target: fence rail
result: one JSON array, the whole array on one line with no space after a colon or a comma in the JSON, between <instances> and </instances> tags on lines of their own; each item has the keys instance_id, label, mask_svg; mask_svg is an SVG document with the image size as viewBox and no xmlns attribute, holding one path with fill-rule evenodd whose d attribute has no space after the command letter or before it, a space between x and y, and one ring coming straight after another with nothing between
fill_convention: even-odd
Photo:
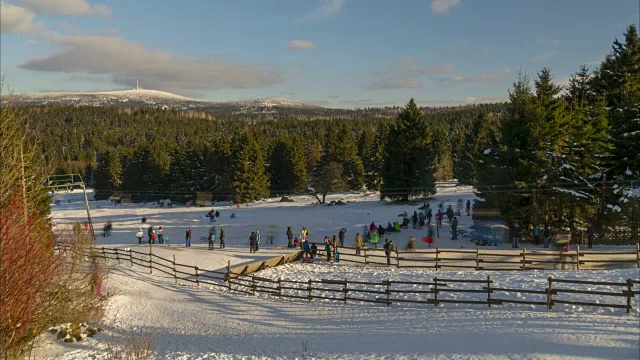
<instances>
[{"instance_id":1,"label":"fence rail","mask_svg":"<svg viewBox=\"0 0 640 360\"><path fill-rule=\"evenodd\" d=\"M640 268L640 242L635 249L623 251L582 251L579 245L570 251L562 251L531 249L525 248L514 250L456 249L429 249L402 251L397 249L387 254L384 249L363 248L358 255L354 247L339 247L340 261L370 265L393 266L400 268L448 269L503 270L592 270L635 267ZM326 251L319 250L319 257L326 257Z\"/></svg>"},{"instance_id":2,"label":"fence rail","mask_svg":"<svg viewBox=\"0 0 640 360\"><path fill-rule=\"evenodd\" d=\"M310 279L306 280L274 279L243 272L231 268L230 263L226 266L226 271L201 269L196 266L176 263L174 255L172 260L161 257L151 253L143 253L131 250L102 248L93 256L109 261L117 261L120 266L123 262L148 268L150 273L156 270L173 277L176 285L179 281L216 286L222 289L252 295L263 294L274 297L300 299L310 301L315 299L344 302L350 301L375 303L390 306L394 304L424 304L437 306L443 304L470 304L491 306L510 304L523 304L544 307L551 310L557 304L626 309L627 314L633 310L633 299L640 291L634 289L634 284L640 284L640 279L629 279L624 282L585 280L555 279L550 276L547 280L548 287L541 289L535 289L528 285L521 289L507 285L498 287L490 275L485 279L462 279L446 277L434 277L432 281L401 281L385 280L377 282L369 281L353 281L346 279ZM539 299L506 299L503 295L514 292L539 296ZM589 301L589 297L594 295L607 297L607 302ZM606 286L620 289L606 291L593 288ZM555 284L567 284L577 288L557 288ZM615 299L625 298L625 303L615 303ZM588 285L585 290L578 287ZM574 298L566 298L568 293ZM181 271L178 267L189 270ZM457 294L457 298L449 297ZM406 298L398 298L402 294Z\"/></svg>"}]
</instances>

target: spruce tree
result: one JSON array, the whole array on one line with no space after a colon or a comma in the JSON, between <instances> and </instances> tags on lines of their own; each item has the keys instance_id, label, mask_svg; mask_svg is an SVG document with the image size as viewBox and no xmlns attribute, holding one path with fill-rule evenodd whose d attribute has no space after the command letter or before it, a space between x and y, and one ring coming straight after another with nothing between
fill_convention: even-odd
<instances>
[{"instance_id":1,"label":"spruce tree","mask_svg":"<svg viewBox=\"0 0 640 360\"><path fill-rule=\"evenodd\" d=\"M114 191L122 190L123 180L123 171L120 153L115 149L111 149L106 152L98 156L98 161L95 176L95 181L96 199L104 199L109 197Z\"/></svg>"},{"instance_id":2,"label":"spruce tree","mask_svg":"<svg viewBox=\"0 0 640 360\"><path fill-rule=\"evenodd\" d=\"M636 25L630 25L624 35L624 42L615 40L612 49L600 66L594 77L593 83L595 92L605 98L608 112L612 145L606 174L606 186L612 188L612 200L602 205L602 210L622 214L624 219L631 220L631 224L636 230L639 225L638 215L640 191L640 152L638 146L640 139L640 41Z\"/></svg>"},{"instance_id":3,"label":"spruce tree","mask_svg":"<svg viewBox=\"0 0 640 360\"><path fill-rule=\"evenodd\" d=\"M231 184L234 200L244 203L259 200L269 196L269 181L265 171L265 167L262 150L252 131L245 130L236 141L233 157L232 183Z\"/></svg>"},{"instance_id":4,"label":"spruce tree","mask_svg":"<svg viewBox=\"0 0 640 360\"><path fill-rule=\"evenodd\" d=\"M357 149L354 137L350 129L345 126L336 126L331 123L326 132L324 144L321 156L314 168L311 175L311 188L314 193L321 193L323 196L322 203L328 192L342 191L347 190L358 190L363 186L364 180L364 168L360 159L357 155Z\"/></svg>"},{"instance_id":5,"label":"spruce tree","mask_svg":"<svg viewBox=\"0 0 640 360\"><path fill-rule=\"evenodd\" d=\"M412 98L404 109L397 117L396 121L391 127L386 137L382 174L381 199L389 198L395 200L408 201L410 196L428 196L435 193L434 163L435 159L432 143L432 135L427 126L426 118Z\"/></svg>"},{"instance_id":6,"label":"spruce tree","mask_svg":"<svg viewBox=\"0 0 640 360\"><path fill-rule=\"evenodd\" d=\"M304 156L302 139L297 136L291 139L287 136L282 136L276 140L271 156L271 160L269 169L271 188L272 193L283 194L293 194L301 192L306 189L307 181L306 159Z\"/></svg>"}]
</instances>

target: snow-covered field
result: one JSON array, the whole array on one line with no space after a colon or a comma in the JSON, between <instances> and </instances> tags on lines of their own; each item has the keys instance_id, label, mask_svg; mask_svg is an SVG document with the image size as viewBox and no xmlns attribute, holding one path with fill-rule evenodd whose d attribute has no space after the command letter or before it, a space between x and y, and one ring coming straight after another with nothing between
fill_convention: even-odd
<instances>
[{"instance_id":1,"label":"snow-covered field","mask_svg":"<svg viewBox=\"0 0 640 360\"><path fill-rule=\"evenodd\" d=\"M597 358L618 359L637 359L640 352L640 323L638 298L634 299L634 311L627 315L624 310L558 305L553 310L525 305L503 305L490 308L478 305L385 305L314 300L310 302L239 294L205 286L173 283L173 278L155 273L151 276L139 267L113 266L106 286L114 295L101 325L108 335L120 335L127 331L154 334L157 358L176 359L297 358L380 359L386 358L463 359ZM91 202L91 212L98 231L107 220L114 224L113 236L98 239L98 245L147 249L146 245L138 246L135 234L144 215L149 221L143 228L162 225L171 240L171 247L154 245L153 252L165 257L175 253L178 262L213 270L224 268L229 260L234 266L283 254L286 250L286 227L291 226L297 234L306 225L313 241L321 241L324 236L336 234L341 227L347 227L347 243L351 244L355 233L371 222L387 224L404 211L412 213L416 206L387 205L378 201L377 194L340 194L330 196L330 200L343 199L347 206L310 205L315 199L306 196L294 197L295 203L279 203L277 198L237 208L233 206L213 206L222 213L217 225L223 226L228 236L227 249L210 251L197 240L206 234L211 224L203 215L210 209L181 207L163 208L146 205L113 205L106 201ZM312 265L292 264L262 271L259 276L286 279L331 278L369 281L396 280L431 281L436 272L317 263ZM496 286L543 288L547 277L617 281L640 277L637 268L605 271L447 272L447 277L481 279L490 274ZM104 356L105 334L73 344L64 344L45 334L38 358L84 359ZM59 227L86 218L81 195L77 192L61 196L61 205L52 205L54 220ZM435 204L444 201L456 206L457 201L473 197L471 188L441 185ZM475 248L467 239L452 241L446 223L437 246ZM248 238L252 230L260 230L263 235L261 250L256 254L248 253ZM407 229L388 237L403 245L409 236L422 237L420 230ZM193 229L194 246L185 249L183 242L185 228ZM538 300L540 296L514 292L500 297ZM470 217L460 216L460 229L469 229ZM274 244L264 244L269 231L275 234ZM593 295L590 300L603 302L612 300ZM470 294L447 294L447 299Z\"/></svg>"}]
</instances>

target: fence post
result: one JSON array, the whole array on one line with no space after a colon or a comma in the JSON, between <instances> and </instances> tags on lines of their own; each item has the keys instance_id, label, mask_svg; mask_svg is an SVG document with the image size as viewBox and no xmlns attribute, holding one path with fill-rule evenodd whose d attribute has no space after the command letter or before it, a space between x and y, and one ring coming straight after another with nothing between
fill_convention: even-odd
<instances>
[{"instance_id":1,"label":"fence post","mask_svg":"<svg viewBox=\"0 0 640 360\"><path fill-rule=\"evenodd\" d=\"M310 279L308 279L308 299L310 303L312 299L312 290L311 286L312 284L312 280Z\"/></svg>"},{"instance_id":2,"label":"fence post","mask_svg":"<svg viewBox=\"0 0 640 360\"><path fill-rule=\"evenodd\" d=\"M476 271L480 270L479 263L479 247L477 247L476 250Z\"/></svg>"},{"instance_id":3,"label":"fence post","mask_svg":"<svg viewBox=\"0 0 640 360\"><path fill-rule=\"evenodd\" d=\"M526 270L526 247L523 247L522 252L522 269L525 270Z\"/></svg>"},{"instance_id":4,"label":"fence post","mask_svg":"<svg viewBox=\"0 0 640 360\"><path fill-rule=\"evenodd\" d=\"M437 246L436 249L436 259L435 257L436 265L436 271L438 271L439 267L439 250Z\"/></svg>"},{"instance_id":5,"label":"fence post","mask_svg":"<svg viewBox=\"0 0 640 360\"><path fill-rule=\"evenodd\" d=\"M547 299L547 305L548 309L552 309L553 308L552 293L552 277L549 277L548 280Z\"/></svg>"},{"instance_id":6,"label":"fence post","mask_svg":"<svg viewBox=\"0 0 640 360\"><path fill-rule=\"evenodd\" d=\"M348 279L345 279L344 292L344 302L346 305L347 301L348 285Z\"/></svg>"},{"instance_id":7,"label":"fence post","mask_svg":"<svg viewBox=\"0 0 640 360\"><path fill-rule=\"evenodd\" d=\"M230 260L228 260L227 271L227 276L228 288L230 292L231 290L231 275L230 264Z\"/></svg>"},{"instance_id":8,"label":"fence post","mask_svg":"<svg viewBox=\"0 0 640 360\"><path fill-rule=\"evenodd\" d=\"M195 266L195 270L196 282L197 286L199 286L199 275L198 268L199 267Z\"/></svg>"},{"instance_id":9,"label":"fence post","mask_svg":"<svg viewBox=\"0 0 640 360\"><path fill-rule=\"evenodd\" d=\"M491 296L492 292L491 287L491 279L489 274L487 277L487 291L488 299L487 297L488 306L491 307Z\"/></svg>"},{"instance_id":10,"label":"fence post","mask_svg":"<svg viewBox=\"0 0 640 360\"><path fill-rule=\"evenodd\" d=\"M636 244L637 250L637 266L640 270L640 243L638 243Z\"/></svg>"},{"instance_id":11,"label":"fence post","mask_svg":"<svg viewBox=\"0 0 640 360\"><path fill-rule=\"evenodd\" d=\"M387 297L387 306L389 306L391 305L390 298L391 290L390 292L391 282L388 278L387 280L387 291L386 289Z\"/></svg>"},{"instance_id":12,"label":"fence post","mask_svg":"<svg viewBox=\"0 0 640 360\"><path fill-rule=\"evenodd\" d=\"M579 245L576 245L576 270L580 270L580 249Z\"/></svg>"},{"instance_id":13,"label":"fence post","mask_svg":"<svg viewBox=\"0 0 640 360\"><path fill-rule=\"evenodd\" d=\"M437 306L438 304L438 286L437 277L435 277L434 280L434 305Z\"/></svg>"},{"instance_id":14,"label":"fence post","mask_svg":"<svg viewBox=\"0 0 640 360\"><path fill-rule=\"evenodd\" d=\"M363 249L364 255L364 261L365 267L368 263L367 262L367 248L365 248Z\"/></svg>"},{"instance_id":15,"label":"fence post","mask_svg":"<svg viewBox=\"0 0 640 360\"><path fill-rule=\"evenodd\" d=\"M149 270L151 275L152 273L153 268L152 263L153 263L152 260L152 252L150 247L149 256Z\"/></svg>"},{"instance_id":16,"label":"fence post","mask_svg":"<svg viewBox=\"0 0 640 360\"><path fill-rule=\"evenodd\" d=\"M133 268L132 253L132 251L129 247L128 253L129 251L129 256L131 268Z\"/></svg>"},{"instance_id":17,"label":"fence post","mask_svg":"<svg viewBox=\"0 0 640 360\"><path fill-rule=\"evenodd\" d=\"M118 261L118 265L122 264L120 262L120 260L118 248L115 248L116 260Z\"/></svg>"},{"instance_id":18,"label":"fence post","mask_svg":"<svg viewBox=\"0 0 640 360\"><path fill-rule=\"evenodd\" d=\"M107 261L105 250L103 246L102 248L102 256L104 260L105 264Z\"/></svg>"},{"instance_id":19,"label":"fence post","mask_svg":"<svg viewBox=\"0 0 640 360\"><path fill-rule=\"evenodd\" d=\"M631 312L632 308L632 300L633 292L632 294L633 288L632 290L633 285L633 281L631 279L627 279L627 291L628 289L627 298L627 307L626 312L629 313Z\"/></svg>"},{"instance_id":20,"label":"fence post","mask_svg":"<svg viewBox=\"0 0 640 360\"><path fill-rule=\"evenodd\" d=\"M400 263L399 253L397 245L396 246L395 250L396 254L396 258L397 266L398 270L400 268L400 264L399 261Z\"/></svg>"},{"instance_id":21,"label":"fence post","mask_svg":"<svg viewBox=\"0 0 640 360\"><path fill-rule=\"evenodd\" d=\"M253 274L251 274L251 278L252 286L251 284L252 291L252 295L256 296L256 287L255 278Z\"/></svg>"},{"instance_id":22,"label":"fence post","mask_svg":"<svg viewBox=\"0 0 640 360\"><path fill-rule=\"evenodd\" d=\"M176 261L175 254L173 254L173 262L174 278L174 283L177 284L177 278Z\"/></svg>"}]
</instances>

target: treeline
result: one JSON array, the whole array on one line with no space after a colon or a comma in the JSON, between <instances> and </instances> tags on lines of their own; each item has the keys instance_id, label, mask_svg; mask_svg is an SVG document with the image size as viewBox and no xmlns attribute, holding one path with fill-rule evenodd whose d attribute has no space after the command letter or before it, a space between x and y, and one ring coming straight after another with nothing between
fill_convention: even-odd
<instances>
[{"instance_id":1,"label":"treeline","mask_svg":"<svg viewBox=\"0 0 640 360\"><path fill-rule=\"evenodd\" d=\"M151 108L136 109L129 111L113 108L58 106L26 107L29 128L38 139L46 163L54 165L57 173L79 172L86 177L103 197L114 192L140 194L140 200L167 197L182 201L197 192L211 192L219 199L251 201L270 195L306 193L311 189L320 196L332 191L366 189L380 190L385 150L388 139L399 139L410 132L413 137L421 135L407 125L400 130L393 118L383 118L243 121L184 118L176 111ZM430 167L438 179L450 179L456 171L456 152L470 152L463 138L488 117L500 118L505 104L488 104L433 111L427 118L417 109L412 110L423 124L422 135L429 140L427 147L415 147L408 155L416 155L433 163ZM399 182L392 191L421 190ZM396 154L390 161L401 165L406 159L404 154ZM410 144L404 140L397 146L408 149Z\"/></svg>"}]
</instances>

